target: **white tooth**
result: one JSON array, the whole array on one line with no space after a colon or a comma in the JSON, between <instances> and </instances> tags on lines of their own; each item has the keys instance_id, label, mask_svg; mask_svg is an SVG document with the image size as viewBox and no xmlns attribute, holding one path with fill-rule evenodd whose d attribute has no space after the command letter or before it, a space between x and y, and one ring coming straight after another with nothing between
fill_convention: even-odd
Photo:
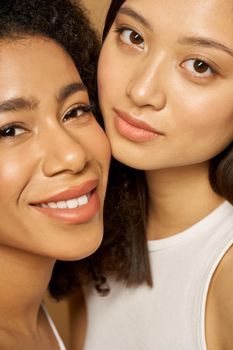
<instances>
[{"instance_id":1,"label":"white tooth","mask_svg":"<svg viewBox=\"0 0 233 350\"><path fill-rule=\"evenodd\" d=\"M60 209L68 208L67 207L66 201L58 201L57 203L57 207Z\"/></svg>"},{"instance_id":2,"label":"white tooth","mask_svg":"<svg viewBox=\"0 0 233 350\"><path fill-rule=\"evenodd\" d=\"M48 205L49 208L57 208L57 204L54 202L49 202Z\"/></svg>"},{"instance_id":3,"label":"white tooth","mask_svg":"<svg viewBox=\"0 0 233 350\"><path fill-rule=\"evenodd\" d=\"M41 204L41 207L44 208L48 208L48 205L46 204Z\"/></svg>"},{"instance_id":4,"label":"white tooth","mask_svg":"<svg viewBox=\"0 0 233 350\"><path fill-rule=\"evenodd\" d=\"M72 200L68 200L67 199L66 204L69 209L77 208L79 205L79 204L77 199L70 199Z\"/></svg>"},{"instance_id":5,"label":"white tooth","mask_svg":"<svg viewBox=\"0 0 233 350\"><path fill-rule=\"evenodd\" d=\"M78 198L79 207L80 206L84 205L88 203L88 199L87 195L84 195Z\"/></svg>"}]
</instances>

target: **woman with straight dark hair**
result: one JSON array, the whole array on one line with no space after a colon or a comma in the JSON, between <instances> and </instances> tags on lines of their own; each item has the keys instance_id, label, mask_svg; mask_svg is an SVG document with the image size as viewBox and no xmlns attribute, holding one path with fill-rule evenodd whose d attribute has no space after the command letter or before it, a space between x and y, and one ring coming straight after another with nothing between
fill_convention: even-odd
<instances>
[{"instance_id":1,"label":"woman with straight dark hair","mask_svg":"<svg viewBox=\"0 0 233 350\"><path fill-rule=\"evenodd\" d=\"M100 250L92 257L93 267L84 260L83 265L93 278L96 289L90 284L84 287L87 309L87 329L84 350L91 350L231 350L233 342L232 330L233 326L233 157L233 13L232 3L227 0L186 1L132 0L113 0L108 13L104 33L104 42L99 61L98 80L100 108L103 114L106 132L110 140L113 156L117 159L112 165L106 205L106 233ZM75 311L75 305L80 307L80 299L73 297L73 328L77 335L79 327L74 324L86 323L77 316L85 314ZM74 348L79 349L77 341ZM117 161L127 165L120 165Z\"/></svg>"}]
</instances>

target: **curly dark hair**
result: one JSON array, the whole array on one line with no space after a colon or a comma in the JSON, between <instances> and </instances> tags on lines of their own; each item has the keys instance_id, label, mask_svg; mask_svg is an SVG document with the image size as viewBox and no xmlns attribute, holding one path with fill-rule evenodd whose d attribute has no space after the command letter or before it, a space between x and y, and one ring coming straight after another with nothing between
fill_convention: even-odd
<instances>
[{"instance_id":1,"label":"curly dark hair","mask_svg":"<svg viewBox=\"0 0 233 350\"><path fill-rule=\"evenodd\" d=\"M109 180L105 204L104 218L105 222L105 231L103 241L99 249L91 256L85 259L70 264L70 268L67 271L66 263L58 262L54 271L54 275L50 287L51 292L56 298L60 298L76 288L80 283L93 283L98 291L103 294L108 293L109 289L105 276L113 275L116 279L124 281L127 286L135 286L145 283L152 287L152 282L147 245L146 230L147 206L148 202L147 187L145 177L143 172L126 166L113 159L110 169ZM215 192L216 192L233 204L233 142L226 149L210 161L209 174L210 183ZM126 0L112 0L106 19L103 35L103 40L105 39L114 21L119 9ZM66 273L66 280L63 279Z\"/></svg>"},{"instance_id":2,"label":"curly dark hair","mask_svg":"<svg viewBox=\"0 0 233 350\"><path fill-rule=\"evenodd\" d=\"M99 40L97 34L91 27L84 10L78 2L79 1L65 0L0 0L0 39L11 39L16 40L28 36L43 36L51 39L55 41L64 48L73 59L83 81L88 89L91 99L95 99L96 93L96 68L99 51Z\"/></svg>"}]
</instances>

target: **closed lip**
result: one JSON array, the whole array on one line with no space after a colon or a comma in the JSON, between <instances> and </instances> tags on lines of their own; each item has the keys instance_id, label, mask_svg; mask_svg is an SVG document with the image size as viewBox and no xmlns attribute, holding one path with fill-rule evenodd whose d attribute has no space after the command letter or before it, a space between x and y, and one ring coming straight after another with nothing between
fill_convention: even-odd
<instances>
[{"instance_id":1,"label":"closed lip","mask_svg":"<svg viewBox=\"0 0 233 350\"><path fill-rule=\"evenodd\" d=\"M43 203L54 202L70 200L70 199L80 197L91 192L97 188L99 181L98 179L91 179L79 185L71 187L68 189L54 195L50 197L46 197L45 199L31 203L31 205L38 205Z\"/></svg>"},{"instance_id":2,"label":"closed lip","mask_svg":"<svg viewBox=\"0 0 233 350\"><path fill-rule=\"evenodd\" d=\"M151 127L150 125L143 121L139 120L132 116L122 111L115 109L114 110L118 117L123 119L124 120L129 124L137 128L148 131L152 132L159 135L163 135L163 133Z\"/></svg>"}]
</instances>

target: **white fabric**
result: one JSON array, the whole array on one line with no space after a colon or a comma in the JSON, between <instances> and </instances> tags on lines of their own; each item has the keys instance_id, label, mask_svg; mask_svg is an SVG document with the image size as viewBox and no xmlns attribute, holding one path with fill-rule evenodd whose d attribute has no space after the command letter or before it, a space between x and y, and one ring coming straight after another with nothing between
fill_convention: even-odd
<instances>
[{"instance_id":1,"label":"white fabric","mask_svg":"<svg viewBox=\"0 0 233 350\"><path fill-rule=\"evenodd\" d=\"M60 336L61 335L59 335L54 323L45 307L44 306L43 304L42 306L44 311L46 315L52 330L57 341L59 346L60 350L66 350L66 348Z\"/></svg>"},{"instance_id":2,"label":"white fabric","mask_svg":"<svg viewBox=\"0 0 233 350\"><path fill-rule=\"evenodd\" d=\"M148 242L154 285L152 289L144 285L137 288L126 288L118 282L110 280L111 292L108 297L101 297L91 288L85 290L88 310L88 329L85 350L206 350L205 329L205 311L206 299L210 281L217 266L226 252L233 243L233 206L225 202L205 218L190 228L181 233L165 239Z\"/></svg>"}]
</instances>

